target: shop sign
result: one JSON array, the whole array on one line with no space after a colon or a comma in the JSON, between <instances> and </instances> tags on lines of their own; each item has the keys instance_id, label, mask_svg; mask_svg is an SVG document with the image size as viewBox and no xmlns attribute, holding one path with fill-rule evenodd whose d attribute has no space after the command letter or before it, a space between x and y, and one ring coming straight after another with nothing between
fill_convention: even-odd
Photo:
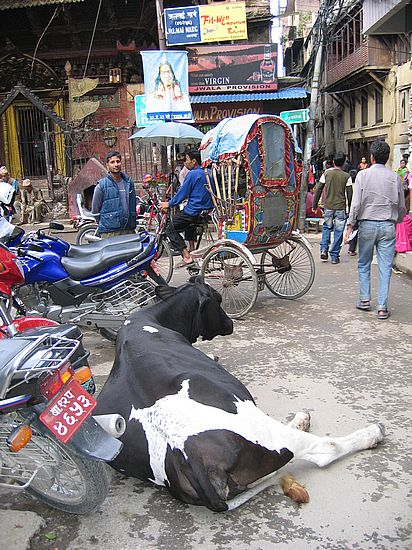
<instances>
[{"instance_id":1,"label":"shop sign","mask_svg":"<svg viewBox=\"0 0 412 550\"><path fill-rule=\"evenodd\" d=\"M138 127L145 127L152 124L156 124L163 121L155 120L149 120L147 116L146 103L146 99L145 95L135 95L134 100L135 105L136 125Z\"/></svg>"},{"instance_id":2,"label":"shop sign","mask_svg":"<svg viewBox=\"0 0 412 550\"><path fill-rule=\"evenodd\" d=\"M261 102L255 102L237 103L233 103L198 105L193 105L194 117L196 123L203 123L218 122L225 118L234 117L250 114L263 114L263 107Z\"/></svg>"},{"instance_id":3,"label":"shop sign","mask_svg":"<svg viewBox=\"0 0 412 550\"><path fill-rule=\"evenodd\" d=\"M189 63L189 93L215 92L222 91L226 92L247 91L272 91L277 90L277 44L253 44L255 45L221 46L210 46L188 47Z\"/></svg>"},{"instance_id":4,"label":"shop sign","mask_svg":"<svg viewBox=\"0 0 412 550\"><path fill-rule=\"evenodd\" d=\"M168 46L177 45L181 45L193 43L241 40L247 39L247 30L245 2L233 2L216 5L205 5L164 9L166 37Z\"/></svg>"}]
</instances>

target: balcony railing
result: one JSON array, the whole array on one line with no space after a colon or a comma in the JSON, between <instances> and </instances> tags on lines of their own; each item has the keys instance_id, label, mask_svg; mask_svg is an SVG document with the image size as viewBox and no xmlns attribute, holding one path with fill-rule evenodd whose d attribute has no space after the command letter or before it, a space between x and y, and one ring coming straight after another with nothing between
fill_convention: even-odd
<instances>
[{"instance_id":1,"label":"balcony railing","mask_svg":"<svg viewBox=\"0 0 412 550\"><path fill-rule=\"evenodd\" d=\"M383 46L383 44L373 37L369 37L366 41L359 45L355 50L339 60L336 55L328 53L326 71L326 86L330 86L336 82L343 79L363 67L372 66L389 66L391 62L389 50Z\"/></svg>"}]
</instances>

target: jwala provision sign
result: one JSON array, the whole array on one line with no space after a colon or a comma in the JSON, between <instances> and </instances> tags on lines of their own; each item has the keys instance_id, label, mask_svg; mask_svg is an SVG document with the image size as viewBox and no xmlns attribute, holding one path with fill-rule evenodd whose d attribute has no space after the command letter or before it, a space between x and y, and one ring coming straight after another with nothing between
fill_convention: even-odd
<instances>
[{"instance_id":1,"label":"jwala provision sign","mask_svg":"<svg viewBox=\"0 0 412 550\"><path fill-rule=\"evenodd\" d=\"M213 123L218 122L226 118L233 118L244 115L251 114L263 114L262 102L248 102L250 101L239 104L230 102L225 103L206 105L200 104L198 105L192 104L194 118L197 123Z\"/></svg>"},{"instance_id":2,"label":"jwala provision sign","mask_svg":"<svg viewBox=\"0 0 412 550\"><path fill-rule=\"evenodd\" d=\"M209 46L187 47L189 59L189 93L215 92L222 91L228 92L245 91L270 91L277 90L277 44L256 44L252 45Z\"/></svg>"}]
</instances>

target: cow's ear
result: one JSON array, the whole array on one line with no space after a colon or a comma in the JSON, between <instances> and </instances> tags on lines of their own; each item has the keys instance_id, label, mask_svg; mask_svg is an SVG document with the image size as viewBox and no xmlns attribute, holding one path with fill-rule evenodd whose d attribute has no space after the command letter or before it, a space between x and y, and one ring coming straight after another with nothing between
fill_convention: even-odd
<instances>
[{"instance_id":1,"label":"cow's ear","mask_svg":"<svg viewBox=\"0 0 412 550\"><path fill-rule=\"evenodd\" d=\"M161 300L165 300L169 298L174 295L177 289L174 287L167 285L159 285L155 287L155 292L156 296L160 298Z\"/></svg>"},{"instance_id":2,"label":"cow's ear","mask_svg":"<svg viewBox=\"0 0 412 550\"><path fill-rule=\"evenodd\" d=\"M203 284L205 283L204 278L203 276L199 275L194 275L196 276L191 276L189 280L190 283L194 283Z\"/></svg>"}]
</instances>

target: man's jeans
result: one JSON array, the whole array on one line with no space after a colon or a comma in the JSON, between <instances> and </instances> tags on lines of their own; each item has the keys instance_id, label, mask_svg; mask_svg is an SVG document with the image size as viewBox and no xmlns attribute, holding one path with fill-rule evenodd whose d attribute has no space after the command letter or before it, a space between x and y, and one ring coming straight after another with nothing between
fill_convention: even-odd
<instances>
[{"instance_id":1,"label":"man's jeans","mask_svg":"<svg viewBox=\"0 0 412 550\"><path fill-rule=\"evenodd\" d=\"M320 244L320 252L328 252L331 239L332 230L334 234L334 239L330 251L330 255L332 259L339 258L345 225L346 219L346 215L345 210L336 210L324 209L324 221L322 231L322 236Z\"/></svg>"},{"instance_id":2,"label":"man's jeans","mask_svg":"<svg viewBox=\"0 0 412 550\"><path fill-rule=\"evenodd\" d=\"M360 300L370 300L370 272L374 249L376 247L377 260L379 275L379 285L377 305L377 310L386 310L393 262L395 252L396 230L395 223L388 221L382 221L362 220L359 222L358 243L359 252L358 263L359 293Z\"/></svg>"}]
</instances>

